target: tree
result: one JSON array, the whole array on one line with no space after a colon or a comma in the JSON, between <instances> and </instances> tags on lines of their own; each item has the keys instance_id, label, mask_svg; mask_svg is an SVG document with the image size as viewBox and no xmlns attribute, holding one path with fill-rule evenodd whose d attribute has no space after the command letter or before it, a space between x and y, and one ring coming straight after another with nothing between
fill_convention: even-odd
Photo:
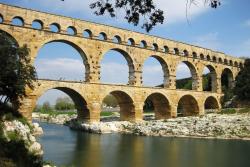
<instances>
[{"instance_id":1,"label":"tree","mask_svg":"<svg viewBox=\"0 0 250 167\"><path fill-rule=\"evenodd\" d=\"M118 103L116 99L113 95L108 95L104 98L103 103L107 105L105 106L113 107L117 107L118 105Z\"/></svg>"},{"instance_id":2,"label":"tree","mask_svg":"<svg viewBox=\"0 0 250 167\"><path fill-rule=\"evenodd\" d=\"M75 106L72 100L68 97L63 97L61 98L57 98L55 108L57 110L70 110L75 109Z\"/></svg>"},{"instance_id":3,"label":"tree","mask_svg":"<svg viewBox=\"0 0 250 167\"><path fill-rule=\"evenodd\" d=\"M236 83L234 89L234 94L241 100L250 100L250 59L246 59L244 65L244 66L239 73L236 78Z\"/></svg>"},{"instance_id":4,"label":"tree","mask_svg":"<svg viewBox=\"0 0 250 167\"><path fill-rule=\"evenodd\" d=\"M103 15L107 12L111 17L115 17L116 13L120 13L119 9L124 9L125 13L125 20L130 24L137 26L141 20L144 20L142 24L142 28L148 32L153 29L152 28L158 24L163 24L164 20L165 20L164 16L164 12L161 10L156 8L156 6L153 0L94 0L94 2L90 4L90 8L96 11L93 12L98 16ZM204 0L204 3L209 4L212 8L216 8L221 4L219 0ZM196 4L196 0L187 0L185 5L192 4Z\"/></svg>"},{"instance_id":5,"label":"tree","mask_svg":"<svg viewBox=\"0 0 250 167\"><path fill-rule=\"evenodd\" d=\"M31 61L29 55L29 50L26 45L19 47L16 41L9 35L6 32L0 31L0 70L1 68L0 77L0 111L5 106L11 103L17 109L20 105L20 100L26 96L26 88L34 89L33 83L37 78L35 69L30 63Z\"/></svg>"}]
</instances>

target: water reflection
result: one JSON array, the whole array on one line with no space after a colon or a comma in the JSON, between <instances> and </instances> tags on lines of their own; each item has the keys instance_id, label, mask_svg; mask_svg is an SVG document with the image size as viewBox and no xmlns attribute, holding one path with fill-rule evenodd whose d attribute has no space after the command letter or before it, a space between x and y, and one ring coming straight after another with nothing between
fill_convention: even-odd
<instances>
[{"instance_id":1,"label":"water reflection","mask_svg":"<svg viewBox=\"0 0 250 167\"><path fill-rule=\"evenodd\" d=\"M44 156L45 160L51 160L57 165L69 166L73 165L77 167L153 167L151 166L160 167L210 167L214 166L223 167L246 167L250 166L250 160L249 156L250 152L250 141L222 140L208 140L196 139L174 138L152 137L144 137L128 135L109 134L105 135L98 135L72 131L64 126L41 123L45 133L40 139L40 141L44 148L45 154Z\"/></svg>"}]
</instances>

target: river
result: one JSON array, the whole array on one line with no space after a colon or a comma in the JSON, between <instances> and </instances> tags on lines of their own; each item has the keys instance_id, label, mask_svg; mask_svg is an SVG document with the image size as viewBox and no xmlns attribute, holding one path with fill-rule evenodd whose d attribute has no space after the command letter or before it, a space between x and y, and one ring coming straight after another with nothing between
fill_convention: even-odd
<instances>
[{"instance_id":1,"label":"river","mask_svg":"<svg viewBox=\"0 0 250 167\"><path fill-rule=\"evenodd\" d=\"M52 162L58 166L91 167L250 167L250 141L232 140L201 139L183 138L150 137L116 134L104 134L104 135L84 133L71 130L67 126L39 122L44 131L44 135L37 140L42 144L44 151L44 160Z\"/></svg>"}]
</instances>

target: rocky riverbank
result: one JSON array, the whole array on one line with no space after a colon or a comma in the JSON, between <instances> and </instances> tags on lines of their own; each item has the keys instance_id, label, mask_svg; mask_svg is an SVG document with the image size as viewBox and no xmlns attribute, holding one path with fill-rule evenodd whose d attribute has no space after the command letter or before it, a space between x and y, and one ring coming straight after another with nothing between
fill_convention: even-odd
<instances>
[{"instance_id":1,"label":"rocky riverbank","mask_svg":"<svg viewBox=\"0 0 250 167\"><path fill-rule=\"evenodd\" d=\"M124 121L120 121L104 122L89 124L79 122L74 119L68 123L69 127L73 129L85 131L93 133L119 133L132 134L146 136L151 136L174 137L184 137L207 138L235 139L250 140L250 113L244 114L208 114L204 116L200 117L181 117L172 119L162 120L158 120L144 121L137 123L132 123Z\"/></svg>"},{"instance_id":2,"label":"rocky riverbank","mask_svg":"<svg viewBox=\"0 0 250 167\"><path fill-rule=\"evenodd\" d=\"M75 114L71 115L67 114L63 114L55 115L46 114L35 112L33 114L32 112L32 117L34 120L38 120L42 122L45 122L59 124L64 124L66 122L76 118L78 116Z\"/></svg>"}]
</instances>

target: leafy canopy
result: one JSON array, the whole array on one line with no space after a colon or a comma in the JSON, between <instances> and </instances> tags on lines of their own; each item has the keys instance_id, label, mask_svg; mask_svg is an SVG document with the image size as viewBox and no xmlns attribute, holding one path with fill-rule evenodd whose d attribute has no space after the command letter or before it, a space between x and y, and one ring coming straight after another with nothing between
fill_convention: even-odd
<instances>
[{"instance_id":1,"label":"leafy canopy","mask_svg":"<svg viewBox=\"0 0 250 167\"><path fill-rule=\"evenodd\" d=\"M0 75L0 109L10 103L11 103L17 108L19 107L21 99L26 96L26 88L34 89L33 83L37 78L35 68L30 64L31 62L29 55L29 50L26 45L19 47L14 39L8 34L6 32L0 31L0 70L1 68Z\"/></svg>"}]
</instances>

